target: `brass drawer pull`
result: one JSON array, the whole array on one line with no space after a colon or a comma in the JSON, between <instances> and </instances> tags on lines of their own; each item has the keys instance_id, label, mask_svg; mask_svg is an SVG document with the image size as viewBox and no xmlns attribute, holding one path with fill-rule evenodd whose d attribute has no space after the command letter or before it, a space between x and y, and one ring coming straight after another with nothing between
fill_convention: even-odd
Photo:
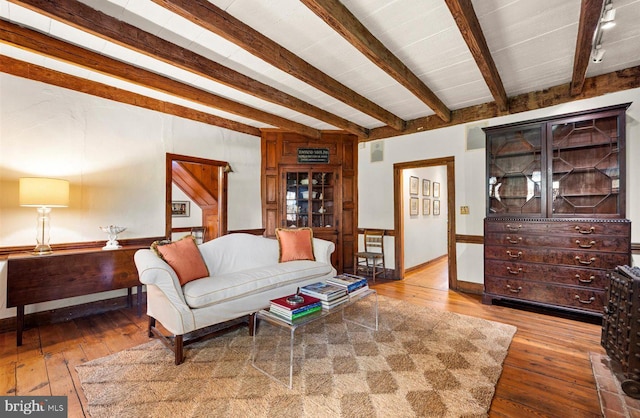
<instances>
[{"instance_id":1,"label":"brass drawer pull","mask_svg":"<svg viewBox=\"0 0 640 418\"><path fill-rule=\"evenodd\" d=\"M509 236L507 236L506 239L509 243L514 244L516 244L522 241L522 237L519 237L516 239L515 240L513 239Z\"/></svg>"},{"instance_id":2,"label":"brass drawer pull","mask_svg":"<svg viewBox=\"0 0 640 418\"><path fill-rule=\"evenodd\" d=\"M592 296L589 300L582 300L579 295L575 295L575 299L576 299L580 302L578 303L586 304L590 304L595 301L595 297Z\"/></svg>"},{"instance_id":3,"label":"brass drawer pull","mask_svg":"<svg viewBox=\"0 0 640 418\"><path fill-rule=\"evenodd\" d=\"M507 267L508 274L509 273L515 275L517 275L521 273L523 271L522 268L518 268L517 270L513 270L509 267Z\"/></svg>"},{"instance_id":4,"label":"brass drawer pull","mask_svg":"<svg viewBox=\"0 0 640 418\"><path fill-rule=\"evenodd\" d=\"M588 284L593 282L595 278L596 277L592 275L588 278L590 279L581 279L580 275L578 274L575 275L576 278L579 282L580 283Z\"/></svg>"},{"instance_id":5,"label":"brass drawer pull","mask_svg":"<svg viewBox=\"0 0 640 418\"><path fill-rule=\"evenodd\" d=\"M522 289L522 288L520 285L518 288L514 289L509 285L506 285L506 288L510 291L508 292L515 293L520 293Z\"/></svg>"},{"instance_id":6,"label":"brass drawer pull","mask_svg":"<svg viewBox=\"0 0 640 418\"><path fill-rule=\"evenodd\" d=\"M576 244L581 248L589 248L593 247L596 243L595 239L585 244L581 243L581 241L579 240L575 240Z\"/></svg>"},{"instance_id":7,"label":"brass drawer pull","mask_svg":"<svg viewBox=\"0 0 640 418\"><path fill-rule=\"evenodd\" d=\"M581 234L591 234L595 232L595 227L591 226L588 230L584 230L582 229L578 226L576 226L575 229L577 231Z\"/></svg>"},{"instance_id":8,"label":"brass drawer pull","mask_svg":"<svg viewBox=\"0 0 640 418\"><path fill-rule=\"evenodd\" d=\"M509 224L507 224L506 227L506 229L510 231L515 232L519 231L520 228L522 228L522 225L517 225L519 226L514 227Z\"/></svg>"},{"instance_id":9,"label":"brass drawer pull","mask_svg":"<svg viewBox=\"0 0 640 418\"><path fill-rule=\"evenodd\" d=\"M514 258L520 258L522 256L522 252L520 251L519 251L515 254L511 254L513 253L509 250L506 251L506 252L509 257Z\"/></svg>"},{"instance_id":10,"label":"brass drawer pull","mask_svg":"<svg viewBox=\"0 0 640 418\"><path fill-rule=\"evenodd\" d=\"M575 259L579 263L583 265L591 265L594 261L595 263L596 259L595 257L591 257L588 261L583 261L580 256L576 256Z\"/></svg>"}]
</instances>

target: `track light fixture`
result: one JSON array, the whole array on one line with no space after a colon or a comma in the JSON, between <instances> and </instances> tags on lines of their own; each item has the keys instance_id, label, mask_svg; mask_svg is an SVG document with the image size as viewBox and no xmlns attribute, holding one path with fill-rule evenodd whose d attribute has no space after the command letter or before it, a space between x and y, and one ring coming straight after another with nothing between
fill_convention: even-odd
<instances>
[{"instance_id":1,"label":"track light fixture","mask_svg":"<svg viewBox=\"0 0 640 418\"><path fill-rule=\"evenodd\" d=\"M594 63L598 63L602 62L606 51L602 47L602 40L603 32L615 26L615 17L616 11L613 7L612 0L607 0L603 6L600 18L597 24L592 45L591 60Z\"/></svg>"}]
</instances>

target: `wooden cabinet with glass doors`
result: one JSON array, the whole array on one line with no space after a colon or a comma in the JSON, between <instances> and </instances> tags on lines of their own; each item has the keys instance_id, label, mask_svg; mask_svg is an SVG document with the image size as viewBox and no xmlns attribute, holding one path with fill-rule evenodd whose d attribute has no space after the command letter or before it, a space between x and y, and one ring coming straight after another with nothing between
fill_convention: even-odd
<instances>
[{"instance_id":1,"label":"wooden cabinet with glass doors","mask_svg":"<svg viewBox=\"0 0 640 418\"><path fill-rule=\"evenodd\" d=\"M485 290L483 301L505 300L528 303L587 314L602 315L608 273L619 264L630 264L630 222L625 219L625 113L629 103L615 106L515 124L486 128L487 142L487 217L485 221Z\"/></svg>"},{"instance_id":2,"label":"wooden cabinet with glass doors","mask_svg":"<svg viewBox=\"0 0 640 418\"><path fill-rule=\"evenodd\" d=\"M264 233L268 237L275 237L276 228L293 228L308 227L312 228L314 237L333 242L336 246L332 256L332 263L338 272L353 271L353 255L357 248L357 209L358 205L357 176L358 137L344 132L321 132L321 138L311 138L295 133L278 130L263 129L261 141L262 163L261 190ZM319 162L301 161L300 150L321 150L324 154L328 154L328 161Z\"/></svg>"},{"instance_id":3,"label":"wooden cabinet with glass doors","mask_svg":"<svg viewBox=\"0 0 640 418\"><path fill-rule=\"evenodd\" d=\"M285 190L283 194L286 200L285 213L282 218L284 223L281 227L335 228L334 209L334 181L335 175L333 171L301 171L295 168L283 168Z\"/></svg>"},{"instance_id":4,"label":"wooden cabinet with glass doors","mask_svg":"<svg viewBox=\"0 0 640 418\"><path fill-rule=\"evenodd\" d=\"M552 119L487 128L487 170L488 176L487 217L530 217L553 218L569 217L624 218L625 214L624 183L625 113L628 104L589 112L582 112Z\"/></svg>"}]
</instances>

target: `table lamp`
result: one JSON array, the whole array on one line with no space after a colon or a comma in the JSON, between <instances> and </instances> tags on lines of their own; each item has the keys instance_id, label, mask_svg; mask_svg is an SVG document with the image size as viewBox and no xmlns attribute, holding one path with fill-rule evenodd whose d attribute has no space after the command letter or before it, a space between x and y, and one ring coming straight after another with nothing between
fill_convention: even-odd
<instances>
[{"instance_id":1,"label":"table lamp","mask_svg":"<svg viewBox=\"0 0 640 418\"><path fill-rule=\"evenodd\" d=\"M69 203L69 182L65 180L46 178L19 178L19 202L20 206L31 207L37 207L38 217L36 240L37 244L33 251L34 254L41 255L53 253L49 244L50 218L51 207L67 207Z\"/></svg>"}]
</instances>

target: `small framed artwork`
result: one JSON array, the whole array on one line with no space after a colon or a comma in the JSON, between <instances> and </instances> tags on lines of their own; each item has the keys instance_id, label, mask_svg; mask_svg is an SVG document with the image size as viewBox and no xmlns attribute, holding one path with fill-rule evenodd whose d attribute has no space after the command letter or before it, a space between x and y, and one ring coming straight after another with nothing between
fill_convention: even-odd
<instances>
[{"instance_id":1,"label":"small framed artwork","mask_svg":"<svg viewBox=\"0 0 640 418\"><path fill-rule=\"evenodd\" d=\"M422 195L425 196L430 196L430 180L424 179L423 178L422 189Z\"/></svg>"},{"instance_id":2,"label":"small framed artwork","mask_svg":"<svg viewBox=\"0 0 640 418\"><path fill-rule=\"evenodd\" d=\"M171 204L172 212L172 217L189 217L190 215L190 202L188 201L172 201L172 206Z\"/></svg>"},{"instance_id":3,"label":"small framed artwork","mask_svg":"<svg viewBox=\"0 0 640 418\"><path fill-rule=\"evenodd\" d=\"M430 215L430 213L431 199L423 199L422 212L423 215Z\"/></svg>"},{"instance_id":4,"label":"small framed artwork","mask_svg":"<svg viewBox=\"0 0 640 418\"><path fill-rule=\"evenodd\" d=\"M410 185L409 183L410 189L410 194L412 195L416 195L418 194L419 186L419 179L420 178L411 176L410 179Z\"/></svg>"},{"instance_id":5,"label":"small framed artwork","mask_svg":"<svg viewBox=\"0 0 640 418\"><path fill-rule=\"evenodd\" d=\"M436 182L433 182L433 197L435 198L439 198L440 196L440 183Z\"/></svg>"},{"instance_id":6,"label":"small framed artwork","mask_svg":"<svg viewBox=\"0 0 640 418\"><path fill-rule=\"evenodd\" d=\"M417 216L419 213L419 199L415 197L411 197L410 200L410 216Z\"/></svg>"},{"instance_id":7,"label":"small framed artwork","mask_svg":"<svg viewBox=\"0 0 640 418\"><path fill-rule=\"evenodd\" d=\"M440 215L440 200L434 200L433 203L433 215Z\"/></svg>"}]
</instances>

